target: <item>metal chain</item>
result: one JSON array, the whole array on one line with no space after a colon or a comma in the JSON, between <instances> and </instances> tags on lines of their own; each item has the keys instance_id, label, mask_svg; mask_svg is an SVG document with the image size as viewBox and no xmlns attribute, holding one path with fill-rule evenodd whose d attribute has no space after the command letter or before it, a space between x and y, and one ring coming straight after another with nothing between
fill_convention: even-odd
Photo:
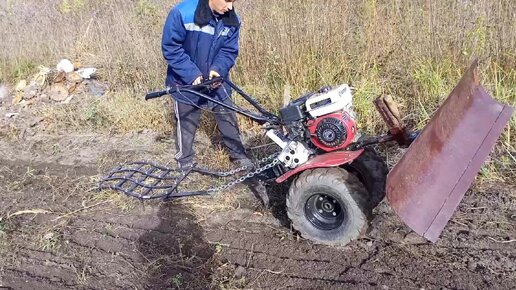
<instances>
[{"instance_id":1,"label":"metal chain","mask_svg":"<svg viewBox=\"0 0 516 290\"><path fill-rule=\"evenodd\" d=\"M272 154L259 160L258 164L260 164L274 160L275 158L279 156L280 152L276 152Z\"/></svg>"},{"instance_id":2,"label":"metal chain","mask_svg":"<svg viewBox=\"0 0 516 290\"><path fill-rule=\"evenodd\" d=\"M247 169L252 169L248 167L250 166L243 166L226 172L222 171L220 172L212 171L207 168L201 167L197 167L197 166L193 168L194 172L196 169L199 170L206 172L211 172L216 175L220 177L226 177L234 175L238 173ZM270 155L259 160L257 164L261 164L272 160L278 156L281 153L277 152L275 153Z\"/></svg>"},{"instance_id":3,"label":"metal chain","mask_svg":"<svg viewBox=\"0 0 516 290\"><path fill-rule=\"evenodd\" d=\"M260 167L253 171L248 173L248 174L241 177L226 184L217 187L211 188L207 190L208 194L212 195L220 191L226 190L227 189L233 186L241 183L275 166L279 163L279 161L275 156L278 154L274 154L265 158L260 161L262 163L263 160L268 160L273 156L274 156L272 162L271 162L267 164L262 167Z\"/></svg>"}]
</instances>

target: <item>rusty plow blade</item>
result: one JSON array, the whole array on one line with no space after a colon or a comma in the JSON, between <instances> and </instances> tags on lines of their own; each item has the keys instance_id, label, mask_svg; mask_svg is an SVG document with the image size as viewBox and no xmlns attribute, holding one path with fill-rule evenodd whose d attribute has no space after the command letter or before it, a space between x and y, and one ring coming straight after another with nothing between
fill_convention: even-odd
<instances>
[{"instance_id":1,"label":"rusty plow blade","mask_svg":"<svg viewBox=\"0 0 516 290\"><path fill-rule=\"evenodd\" d=\"M432 242L436 242L440 235L475 178L479 170L497 141L513 112L513 108L495 101L479 83L478 64L476 60L457 85L420 134L410 146L408 150L400 161L388 175L386 191L389 204L406 224L416 232Z\"/></svg>"}]
</instances>

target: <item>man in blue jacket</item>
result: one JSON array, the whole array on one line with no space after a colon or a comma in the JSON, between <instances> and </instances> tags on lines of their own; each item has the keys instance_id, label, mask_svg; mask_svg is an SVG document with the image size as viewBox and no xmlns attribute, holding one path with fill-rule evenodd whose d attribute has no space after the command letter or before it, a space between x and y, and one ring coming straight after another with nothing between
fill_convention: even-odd
<instances>
[{"instance_id":1,"label":"man in blue jacket","mask_svg":"<svg viewBox=\"0 0 516 290\"><path fill-rule=\"evenodd\" d=\"M199 84L204 80L220 76L228 79L230 69L234 66L239 50L239 38L240 20L233 8L233 0L184 0L172 9L168 16L163 30L162 47L163 55L168 64L166 84L169 88L179 85ZM240 166L252 166L252 162L247 157L241 140L235 113L219 105L214 104L194 95L174 93L175 113L177 122L176 159L182 169L191 166L194 158L193 143L203 107L207 107L214 112L216 121L223 140L230 154L231 159ZM209 95L228 104L232 104L230 87L224 84Z\"/></svg>"}]
</instances>

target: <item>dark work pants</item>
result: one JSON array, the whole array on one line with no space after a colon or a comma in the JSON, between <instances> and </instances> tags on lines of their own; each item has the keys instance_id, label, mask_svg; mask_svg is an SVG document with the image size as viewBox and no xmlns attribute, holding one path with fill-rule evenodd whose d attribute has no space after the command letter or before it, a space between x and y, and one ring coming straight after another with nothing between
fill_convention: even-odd
<instances>
[{"instance_id":1,"label":"dark work pants","mask_svg":"<svg viewBox=\"0 0 516 290\"><path fill-rule=\"evenodd\" d=\"M178 162L183 165L193 162L194 158L193 144L196 131L198 127L202 111L201 109L192 105L182 103L175 101L175 115L177 123L176 147L177 153L175 157ZM229 110L219 105L214 104L209 110L213 111L218 129L228 150L232 160L247 158L244 147L241 140L235 112ZM228 98L223 102L232 105L232 100Z\"/></svg>"}]
</instances>

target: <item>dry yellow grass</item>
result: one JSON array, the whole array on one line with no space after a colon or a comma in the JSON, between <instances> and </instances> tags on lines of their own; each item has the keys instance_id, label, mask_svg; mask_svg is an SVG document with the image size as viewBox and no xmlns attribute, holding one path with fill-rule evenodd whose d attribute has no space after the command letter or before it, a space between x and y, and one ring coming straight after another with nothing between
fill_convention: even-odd
<instances>
[{"instance_id":1,"label":"dry yellow grass","mask_svg":"<svg viewBox=\"0 0 516 290\"><path fill-rule=\"evenodd\" d=\"M404 111L410 114L409 118L422 126L453 86L474 57L480 57L484 84L498 100L516 105L516 23L513 17L516 12L516 2L510 0L448 1L409 0L383 1L296 0L288 1L255 0L238 2L236 6L243 19L240 56L232 78L274 111L281 106L284 86L290 85L293 97L328 84L349 83L355 87L355 105L360 117L361 127L373 132L381 131L383 125L370 102L382 91L396 96ZM169 10L177 1L153 0L122 1L116 0L9 0L0 4L0 39L0 79L9 83L26 76L40 64L52 66L61 58L65 57L98 67L100 76L109 81L113 89L112 95L99 101L98 107L109 108L109 114L98 114L99 119L107 118L109 123L115 121L118 131L139 130L144 126L167 128L170 116L162 112L164 106L139 101L145 92L161 88L164 80L165 64L161 57L160 45L162 25ZM514 118L503 137L503 142L514 151L516 122ZM145 113L132 114L136 108L145 108ZM249 127L251 123L242 121L243 125Z\"/></svg>"}]
</instances>

